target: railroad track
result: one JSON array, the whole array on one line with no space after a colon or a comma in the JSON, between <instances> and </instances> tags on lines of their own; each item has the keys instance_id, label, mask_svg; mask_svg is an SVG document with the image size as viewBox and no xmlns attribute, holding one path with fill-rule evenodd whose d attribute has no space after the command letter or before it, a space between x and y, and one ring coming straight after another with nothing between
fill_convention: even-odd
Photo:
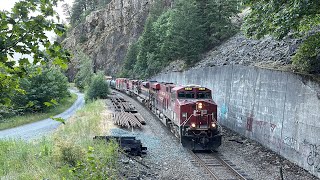
<instances>
[{"instance_id":1,"label":"railroad track","mask_svg":"<svg viewBox=\"0 0 320 180\"><path fill-rule=\"evenodd\" d=\"M236 166L232 164L221 155L221 154L213 152L209 153L198 152L194 152L190 150L190 155L191 153L195 160L194 162L193 160L193 164L200 166L206 170L208 176L215 180L250 180L252 179L248 178L246 174L238 171L241 170L234 167Z\"/></svg>"}]
</instances>

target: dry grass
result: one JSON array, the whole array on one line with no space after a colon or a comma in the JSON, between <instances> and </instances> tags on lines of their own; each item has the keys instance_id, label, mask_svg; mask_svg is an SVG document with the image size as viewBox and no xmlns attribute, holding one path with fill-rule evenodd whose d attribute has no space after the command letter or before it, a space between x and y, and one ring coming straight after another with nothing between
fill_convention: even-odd
<instances>
[{"instance_id":1,"label":"dry grass","mask_svg":"<svg viewBox=\"0 0 320 180\"><path fill-rule=\"evenodd\" d=\"M100 124L101 129L101 133L103 133L100 135L110 135L110 130L115 128L117 127L114 123L112 113L113 115L113 112L109 110L105 107L105 110L101 113L102 117L101 126Z\"/></svg>"}]
</instances>

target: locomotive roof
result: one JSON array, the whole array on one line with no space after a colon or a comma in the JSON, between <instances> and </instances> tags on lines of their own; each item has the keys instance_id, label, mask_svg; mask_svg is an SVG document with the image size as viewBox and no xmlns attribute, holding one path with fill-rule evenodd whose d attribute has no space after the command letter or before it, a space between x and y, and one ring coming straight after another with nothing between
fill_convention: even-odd
<instances>
[{"instance_id":1,"label":"locomotive roof","mask_svg":"<svg viewBox=\"0 0 320 180\"><path fill-rule=\"evenodd\" d=\"M173 91L177 91L184 88L183 86L177 86L172 89Z\"/></svg>"}]
</instances>

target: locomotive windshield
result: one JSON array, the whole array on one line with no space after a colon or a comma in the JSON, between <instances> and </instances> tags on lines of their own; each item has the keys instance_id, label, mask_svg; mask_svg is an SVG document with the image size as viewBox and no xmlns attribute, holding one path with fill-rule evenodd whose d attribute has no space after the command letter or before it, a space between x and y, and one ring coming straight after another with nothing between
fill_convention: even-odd
<instances>
[{"instance_id":1,"label":"locomotive windshield","mask_svg":"<svg viewBox=\"0 0 320 180\"><path fill-rule=\"evenodd\" d=\"M195 97L195 93L193 92L178 92L178 98L181 99L185 99L183 98L190 99L194 99Z\"/></svg>"},{"instance_id":2,"label":"locomotive windshield","mask_svg":"<svg viewBox=\"0 0 320 180\"><path fill-rule=\"evenodd\" d=\"M209 92L198 92L197 95L197 99L210 99L211 97L211 93Z\"/></svg>"}]
</instances>

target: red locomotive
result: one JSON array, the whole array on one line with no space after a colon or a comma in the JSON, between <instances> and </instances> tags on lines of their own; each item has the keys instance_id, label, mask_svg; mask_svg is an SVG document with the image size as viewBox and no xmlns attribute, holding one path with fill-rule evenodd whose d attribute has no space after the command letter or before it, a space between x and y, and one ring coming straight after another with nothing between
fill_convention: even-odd
<instances>
[{"instance_id":1,"label":"red locomotive","mask_svg":"<svg viewBox=\"0 0 320 180\"><path fill-rule=\"evenodd\" d=\"M161 83L153 81L145 82L137 80L131 80L123 78L119 78L114 82L109 84L118 90L123 91L132 96L136 97L139 101L143 103L157 115L164 125L166 125L180 140L183 146L193 150L216 150L221 144L221 135L218 127L217 118L217 105L212 99L212 93L210 89L196 85L178 86L171 83Z\"/></svg>"}]
</instances>

